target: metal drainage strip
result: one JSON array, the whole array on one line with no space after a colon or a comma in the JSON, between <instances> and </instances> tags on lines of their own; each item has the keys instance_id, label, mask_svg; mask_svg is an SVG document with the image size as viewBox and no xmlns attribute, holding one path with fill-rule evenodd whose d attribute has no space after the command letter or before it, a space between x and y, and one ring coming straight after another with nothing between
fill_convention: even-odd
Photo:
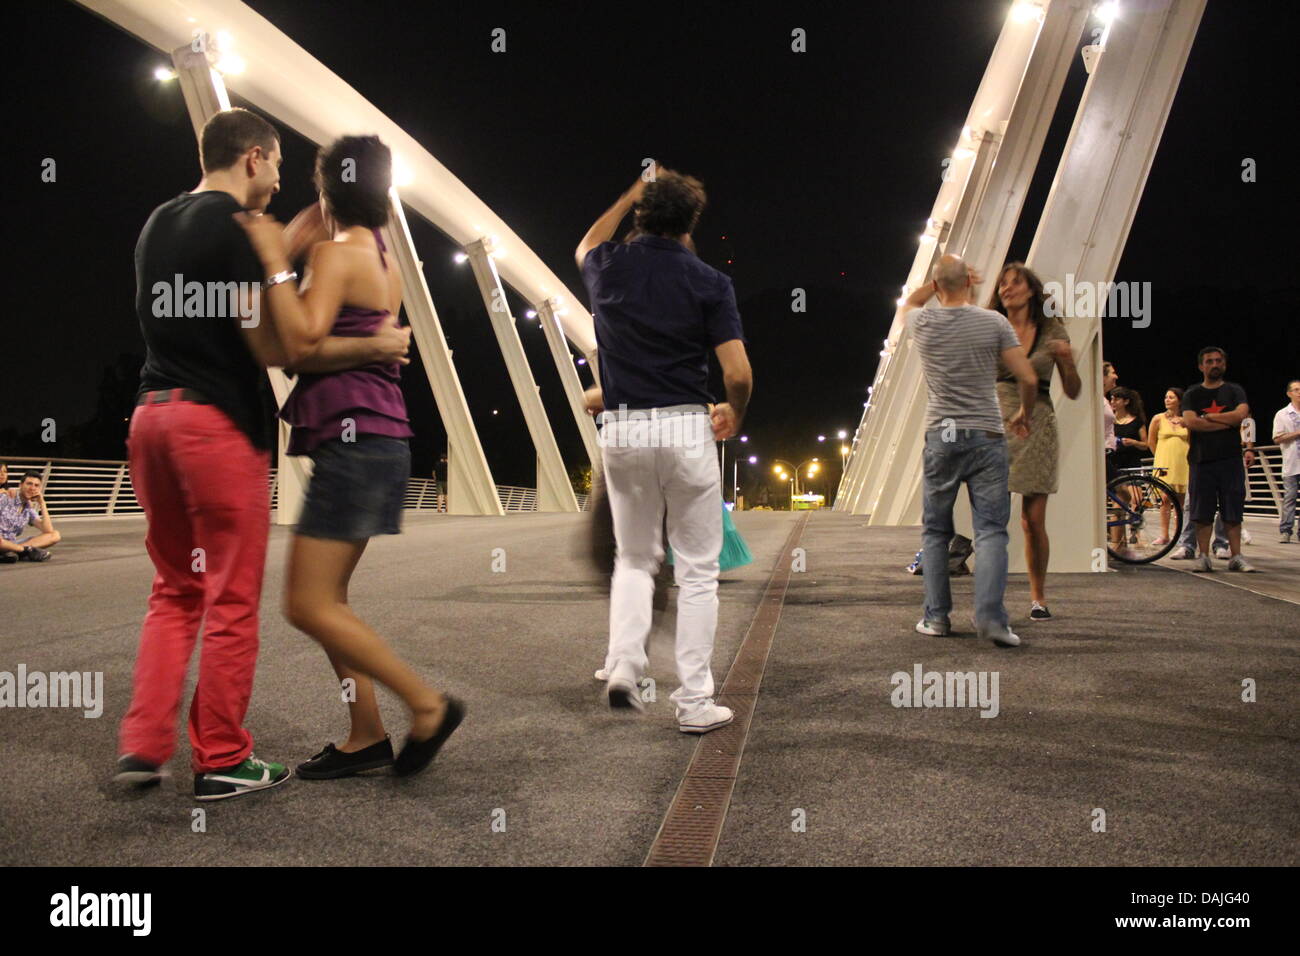
<instances>
[{"instance_id":1,"label":"metal drainage strip","mask_svg":"<svg viewBox=\"0 0 1300 956\"><path fill-rule=\"evenodd\" d=\"M809 518L805 512L790 531L751 624L720 690L718 702L734 710L732 724L701 736L685 774L645 860L645 866L710 866L717 848L737 776L769 651L773 642L791 572L792 552L797 545Z\"/></svg>"}]
</instances>

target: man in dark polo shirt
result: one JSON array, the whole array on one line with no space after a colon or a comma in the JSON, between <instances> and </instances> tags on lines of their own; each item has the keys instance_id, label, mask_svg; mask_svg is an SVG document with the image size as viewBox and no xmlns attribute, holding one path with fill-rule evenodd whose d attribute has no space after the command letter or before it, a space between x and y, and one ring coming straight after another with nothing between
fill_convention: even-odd
<instances>
[{"instance_id":1,"label":"man in dark polo shirt","mask_svg":"<svg viewBox=\"0 0 1300 956\"><path fill-rule=\"evenodd\" d=\"M247 211L261 213L279 188L280 142L274 127L248 110L232 109L215 114L202 129L200 148L203 177L197 188L160 205L149 217L136 244L136 310L147 352L128 440L131 481L148 520L146 545L156 570L140 640L131 705L121 724L117 781L136 788L156 784L174 750L176 714L201 621L204 629L199 673L188 721L196 799L213 801L277 785L290 777L289 768L253 757L251 734L242 726L252 689L258 646L258 616L269 526L269 466L274 406L264 367L285 365L284 353L269 317L261 315L260 289L296 276L290 272L267 277L234 215ZM368 339L327 338L298 371L326 371L401 358L409 331L388 329ZM401 352L391 355L394 336Z\"/></svg>"},{"instance_id":2,"label":"man in dark polo shirt","mask_svg":"<svg viewBox=\"0 0 1300 956\"><path fill-rule=\"evenodd\" d=\"M1230 571L1251 572L1255 570L1241 555L1241 535L1245 496L1245 482L1240 431L1241 422L1250 414L1246 394L1241 386L1225 380L1226 354L1220 347L1209 346L1198 352L1198 365L1203 375L1202 382L1189 387L1182 398L1183 416L1190 436L1188 501L1189 520L1195 522L1198 551L1191 570L1208 573L1214 568L1209 554L1216 509L1220 512L1226 529L1231 555L1228 567Z\"/></svg>"},{"instance_id":3,"label":"man in dark polo shirt","mask_svg":"<svg viewBox=\"0 0 1300 956\"><path fill-rule=\"evenodd\" d=\"M736 434L750 398L752 379L731 278L700 261L691 250L691 236L707 201L700 181L658 167L639 180L596 221L577 248L576 259L588 289L595 325L602 404L602 458L617 547L611 589L607 695L611 707L643 708L637 687L646 667L655 575L664 557L663 532L665 521L679 590L675 658L681 686L672 695L680 731L701 734L730 723L733 712L715 703L711 658L718 611L717 582L722 537L720 472L714 442ZM713 407L708 385L710 350L718 355L728 400ZM627 243L609 242L628 211L634 211L636 236Z\"/></svg>"}]
</instances>

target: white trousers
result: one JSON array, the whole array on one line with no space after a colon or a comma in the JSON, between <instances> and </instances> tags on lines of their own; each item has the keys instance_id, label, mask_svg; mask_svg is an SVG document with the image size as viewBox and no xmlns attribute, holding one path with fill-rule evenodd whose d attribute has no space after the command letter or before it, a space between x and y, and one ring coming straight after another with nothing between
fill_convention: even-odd
<instances>
[{"instance_id":1,"label":"white trousers","mask_svg":"<svg viewBox=\"0 0 1300 956\"><path fill-rule=\"evenodd\" d=\"M674 554L675 579L679 588L675 648L679 687L671 696L679 719L686 719L712 702L715 687L710 664L717 622L719 557L722 545L721 478L708 414L648 412L607 413L601 436L602 456L616 542L615 562L611 585L610 634L606 666L611 674L622 667L623 675L639 681L647 666L646 646L651 626L654 579L664 558L663 529L666 514L668 542Z\"/></svg>"}]
</instances>

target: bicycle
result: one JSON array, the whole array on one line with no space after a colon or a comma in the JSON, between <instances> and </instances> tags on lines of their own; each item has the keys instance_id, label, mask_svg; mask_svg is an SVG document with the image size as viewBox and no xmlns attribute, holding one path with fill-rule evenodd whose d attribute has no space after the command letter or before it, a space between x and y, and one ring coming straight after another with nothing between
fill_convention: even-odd
<instances>
[{"instance_id":1,"label":"bicycle","mask_svg":"<svg viewBox=\"0 0 1300 956\"><path fill-rule=\"evenodd\" d=\"M1107 551L1116 560L1129 564L1148 564L1166 556L1176 545L1183 529L1183 514L1181 497L1171 486L1157 478L1146 468L1125 469L1107 484ZM1159 543L1160 514L1166 502L1171 504L1173 513L1172 532L1163 544ZM1111 538L1117 528L1119 532L1119 546Z\"/></svg>"}]
</instances>

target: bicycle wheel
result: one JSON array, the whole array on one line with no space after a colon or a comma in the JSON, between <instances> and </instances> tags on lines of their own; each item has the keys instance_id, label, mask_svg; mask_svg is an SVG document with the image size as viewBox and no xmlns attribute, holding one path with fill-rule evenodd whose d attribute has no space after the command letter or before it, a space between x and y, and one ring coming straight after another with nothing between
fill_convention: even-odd
<instances>
[{"instance_id":1,"label":"bicycle wheel","mask_svg":"<svg viewBox=\"0 0 1300 956\"><path fill-rule=\"evenodd\" d=\"M1167 501L1173 512L1173 526L1180 530L1182 526L1182 503L1176 492L1166 483L1147 475L1124 475L1109 482L1107 486L1107 550L1118 561L1131 564L1151 563L1165 556L1177 544L1177 533L1162 544L1156 544L1160 533L1160 514Z\"/></svg>"}]
</instances>

